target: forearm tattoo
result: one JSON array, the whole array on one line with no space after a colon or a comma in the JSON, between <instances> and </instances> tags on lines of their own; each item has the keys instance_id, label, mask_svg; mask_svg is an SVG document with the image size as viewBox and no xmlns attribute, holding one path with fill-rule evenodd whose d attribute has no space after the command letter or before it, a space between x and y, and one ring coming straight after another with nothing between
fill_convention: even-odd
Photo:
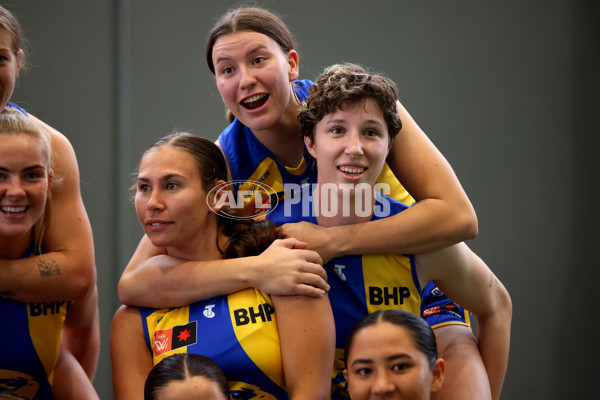
<instances>
[{"instance_id":1,"label":"forearm tattoo","mask_svg":"<svg viewBox=\"0 0 600 400\"><path fill-rule=\"evenodd\" d=\"M489 287L491 288L494 282L497 282L497 278L495 277L493 273L491 273L489 281Z\"/></svg>"},{"instance_id":2,"label":"forearm tattoo","mask_svg":"<svg viewBox=\"0 0 600 400\"><path fill-rule=\"evenodd\" d=\"M41 276L44 277L55 276L60 275L60 271L58 265L55 260L51 259L44 259L39 262L38 266L40 273Z\"/></svg>"},{"instance_id":3,"label":"forearm tattoo","mask_svg":"<svg viewBox=\"0 0 600 400\"><path fill-rule=\"evenodd\" d=\"M0 291L0 297L8 298L16 296L17 294L16 292L9 290L2 290L4 291Z\"/></svg>"}]
</instances>

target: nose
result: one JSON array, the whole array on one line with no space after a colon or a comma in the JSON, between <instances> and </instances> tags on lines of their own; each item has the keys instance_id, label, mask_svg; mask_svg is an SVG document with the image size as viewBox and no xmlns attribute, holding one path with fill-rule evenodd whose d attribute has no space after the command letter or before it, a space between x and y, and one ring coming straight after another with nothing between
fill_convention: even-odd
<instances>
[{"instance_id":1,"label":"nose","mask_svg":"<svg viewBox=\"0 0 600 400\"><path fill-rule=\"evenodd\" d=\"M23 184L20 179L16 178L18 179L9 179L7 183L6 184L6 196L8 197L12 197L16 198L25 196L26 194Z\"/></svg>"},{"instance_id":2,"label":"nose","mask_svg":"<svg viewBox=\"0 0 600 400\"><path fill-rule=\"evenodd\" d=\"M346 147L345 151L347 155L351 156L352 158L356 158L363 155L364 153L360 134L354 131L347 135Z\"/></svg>"},{"instance_id":3,"label":"nose","mask_svg":"<svg viewBox=\"0 0 600 400\"><path fill-rule=\"evenodd\" d=\"M252 68L245 67L241 67L240 72L240 88L244 89L248 89L253 87L256 83L256 79L253 71Z\"/></svg>"},{"instance_id":4,"label":"nose","mask_svg":"<svg viewBox=\"0 0 600 400\"><path fill-rule=\"evenodd\" d=\"M394 383L388 373L384 372L380 372L376 374L375 379L371 388L373 395L383 395L388 394L394 391Z\"/></svg>"},{"instance_id":5,"label":"nose","mask_svg":"<svg viewBox=\"0 0 600 400\"><path fill-rule=\"evenodd\" d=\"M164 208L164 204L162 200L162 195L160 191L158 190L152 190L151 194L150 195L146 204L146 208L148 211L155 210L160 210Z\"/></svg>"}]
</instances>

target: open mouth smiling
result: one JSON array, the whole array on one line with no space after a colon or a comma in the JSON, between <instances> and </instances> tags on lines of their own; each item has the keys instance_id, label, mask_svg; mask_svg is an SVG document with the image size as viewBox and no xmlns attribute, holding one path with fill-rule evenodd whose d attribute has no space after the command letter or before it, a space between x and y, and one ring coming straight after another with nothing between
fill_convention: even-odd
<instances>
[{"instance_id":1,"label":"open mouth smiling","mask_svg":"<svg viewBox=\"0 0 600 400\"><path fill-rule=\"evenodd\" d=\"M352 176L356 176L362 174L367 169L364 167L355 167L341 166L337 168L339 170L345 174Z\"/></svg>"},{"instance_id":2,"label":"open mouth smiling","mask_svg":"<svg viewBox=\"0 0 600 400\"><path fill-rule=\"evenodd\" d=\"M260 107L265 104L269 97L269 96L270 95L262 93L264 94L257 94L249 97L243 100L242 99L241 105L245 108L249 110L252 110Z\"/></svg>"},{"instance_id":3,"label":"open mouth smiling","mask_svg":"<svg viewBox=\"0 0 600 400\"><path fill-rule=\"evenodd\" d=\"M26 206L1 206L0 209L1 212L7 215L18 215L24 213L30 207Z\"/></svg>"}]
</instances>

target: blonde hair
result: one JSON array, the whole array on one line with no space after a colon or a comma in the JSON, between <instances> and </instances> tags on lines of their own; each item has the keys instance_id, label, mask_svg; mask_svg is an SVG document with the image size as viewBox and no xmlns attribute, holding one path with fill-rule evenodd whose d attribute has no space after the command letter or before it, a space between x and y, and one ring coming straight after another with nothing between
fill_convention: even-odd
<instances>
[{"instance_id":1,"label":"blonde hair","mask_svg":"<svg viewBox=\"0 0 600 400\"><path fill-rule=\"evenodd\" d=\"M23 134L31 136L37 139L42 151L46 158L48 172L52 167L52 162L51 139L49 133L42 128L35 120L15 108L7 107L0 113L0 135L10 135ZM41 253L42 249L42 239L47 228L48 211L50 206L51 197L49 192L42 217L35 224L33 228L34 236L34 242L36 250Z\"/></svg>"}]
</instances>

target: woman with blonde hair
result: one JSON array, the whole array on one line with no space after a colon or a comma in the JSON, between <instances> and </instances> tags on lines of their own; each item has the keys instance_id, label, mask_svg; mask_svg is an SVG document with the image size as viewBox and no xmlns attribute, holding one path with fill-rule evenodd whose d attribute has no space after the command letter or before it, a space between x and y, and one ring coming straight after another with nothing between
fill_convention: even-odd
<instances>
[{"instance_id":1,"label":"woman with blonde hair","mask_svg":"<svg viewBox=\"0 0 600 400\"><path fill-rule=\"evenodd\" d=\"M63 325L69 330L81 323L80 313L94 314L95 301L72 302L58 298L52 301L40 302L23 302L0 296L0 308L7 327L1 334L0 347L0 394L29 399L48 399L53 398L76 399L94 399L98 398L83 368L63 343L69 344L63 337ZM61 177L56 177L52 168L52 152L49 135L33 120L17 109L9 108L0 113L0 258L6 260L17 260L37 256L45 263L45 234L49 218L51 189L59 185Z\"/></svg>"}]
</instances>

